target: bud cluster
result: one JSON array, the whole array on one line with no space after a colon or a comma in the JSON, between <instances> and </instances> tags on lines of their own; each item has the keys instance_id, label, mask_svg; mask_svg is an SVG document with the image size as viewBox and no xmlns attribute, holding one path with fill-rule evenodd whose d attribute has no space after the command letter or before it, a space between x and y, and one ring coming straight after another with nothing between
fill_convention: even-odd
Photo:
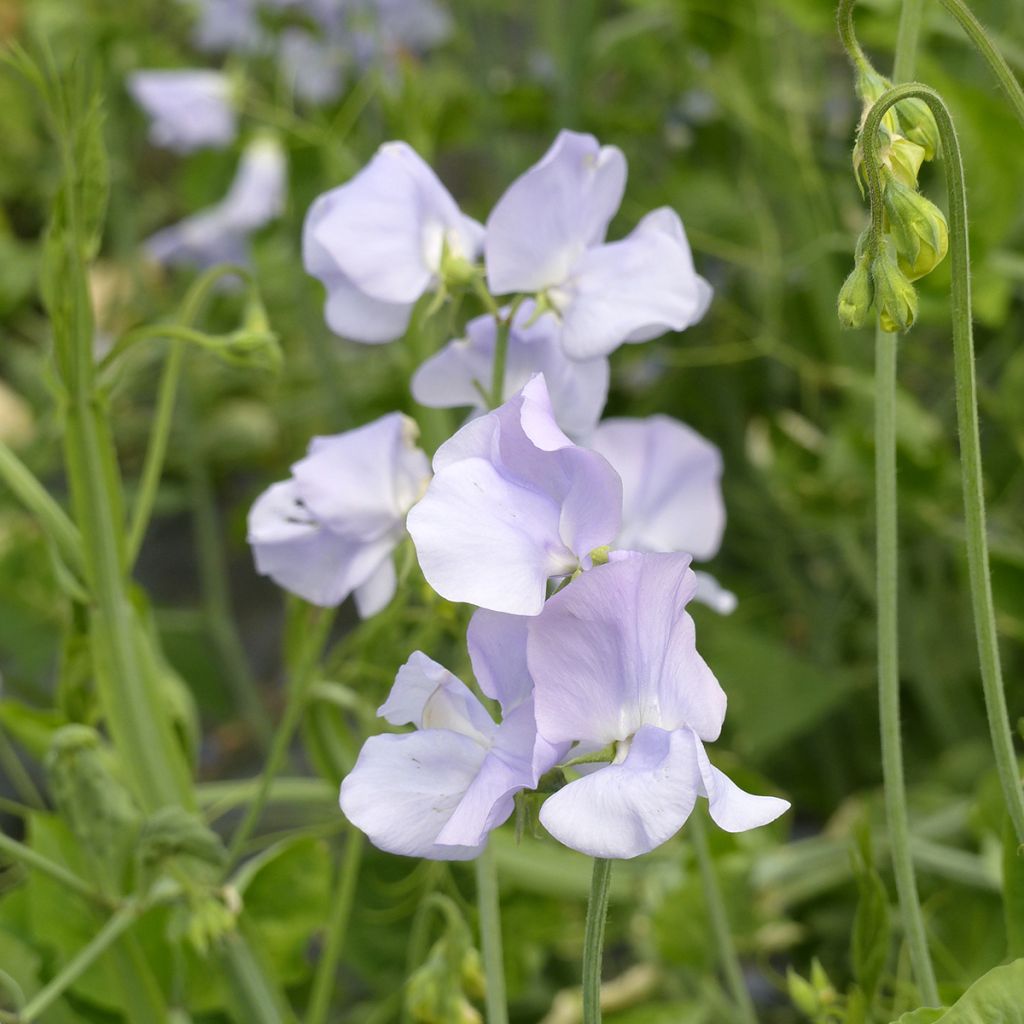
<instances>
[{"instance_id":1,"label":"bud cluster","mask_svg":"<svg viewBox=\"0 0 1024 1024\"><path fill-rule=\"evenodd\" d=\"M870 228L858 242L855 267L839 291L838 316L844 327L862 327L875 306L882 329L892 333L907 331L917 316L917 296L912 282L926 276L944 259L948 248L948 227L944 214L918 190L918 176L923 162L934 159L940 151L938 128L927 103L914 97L892 106L881 119L877 149L882 183L882 238L872 244ZM893 84L866 62L858 68L856 89L864 105L852 163L862 192L865 186L863 131L868 111Z\"/></svg>"}]
</instances>

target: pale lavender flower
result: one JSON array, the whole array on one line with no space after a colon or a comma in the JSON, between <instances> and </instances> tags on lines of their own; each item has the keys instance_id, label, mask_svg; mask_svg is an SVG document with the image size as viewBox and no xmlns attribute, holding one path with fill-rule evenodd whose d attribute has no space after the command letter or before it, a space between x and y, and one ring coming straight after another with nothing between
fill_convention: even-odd
<instances>
[{"instance_id":1,"label":"pale lavender flower","mask_svg":"<svg viewBox=\"0 0 1024 1024\"><path fill-rule=\"evenodd\" d=\"M345 56L343 50L329 41L318 37L302 28L294 27L282 31L279 42L279 60L281 72L298 98L314 104L325 104L337 98L341 93L344 82Z\"/></svg>"},{"instance_id":2,"label":"pale lavender flower","mask_svg":"<svg viewBox=\"0 0 1024 1024\"><path fill-rule=\"evenodd\" d=\"M681 828L701 795L709 800L711 819L728 832L744 831L773 821L789 807L785 800L748 794L710 763L703 744L718 738L726 711L726 695L695 647L695 625L685 610L697 587L688 556L676 554L629 554L588 571L548 601L542 613L528 624L528 666L535 685L537 731L553 745L576 742L580 752L593 753L611 746L608 763L584 765L585 773L548 798L539 812L544 827L563 844L597 858L630 858L646 853L668 840Z\"/></svg>"},{"instance_id":3,"label":"pale lavender flower","mask_svg":"<svg viewBox=\"0 0 1024 1024\"><path fill-rule=\"evenodd\" d=\"M257 570L292 592L319 606L335 606L354 592L358 612L365 618L376 613L391 600L397 583L392 553L405 534L405 514L425 488L430 472L427 457L415 445L416 425L401 413L392 413L360 428L341 434L312 440L308 455L293 466L291 479L272 486L257 499L250 512L248 538L252 546Z\"/></svg>"},{"instance_id":4,"label":"pale lavender flower","mask_svg":"<svg viewBox=\"0 0 1024 1024\"><path fill-rule=\"evenodd\" d=\"M232 86L226 75L216 71L201 69L137 71L128 77L128 91L150 118L149 136L153 144L184 154L204 147L221 148L231 145L237 134L236 115L232 100Z\"/></svg>"},{"instance_id":5,"label":"pale lavender flower","mask_svg":"<svg viewBox=\"0 0 1024 1024\"><path fill-rule=\"evenodd\" d=\"M727 518L721 489L722 459L719 449L687 425L661 414L643 419L615 418L602 421L585 444L602 454L618 473L623 482L623 510L622 529L614 544L617 548L641 552L686 552L699 561L709 560L718 552ZM736 610L737 598L708 573L697 572L697 599L723 615Z\"/></svg>"},{"instance_id":6,"label":"pale lavender flower","mask_svg":"<svg viewBox=\"0 0 1024 1024\"><path fill-rule=\"evenodd\" d=\"M592 432L603 410L608 393L609 367L607 358L579 361L568 360L560 344L558 325L550 315L544 315L531 324L536 307L529 300L520 306L509 332L502 401L512 398L537 372L543 374L558 426L573 438L584 438ZM498 327L493 316L484 315L467 323L465 337L454 340L419 367L411 381L412 395L423 405L436 408L469 407L480 413L488 410Z\"/></svg>"},{"instance_id":7,"label":"pale lavender flower","mask_svg":"<svg viewBox=\"0 0 1024 1024\"><path fill-rule=\"evenodd\" d=\"M287 166L284 150L274 138L267 136L255 139L243 151L235 177L225 198L218 203L156 233L145 242L147 255L158 262L169 265L190 264L206 267L222 263L246 263L248 259L248 239L251 234L277 217L283 208L286 195Z\"/></svg>"},{"instance_id":8,"label":"pale lavender flower","mask_svg":"<svg viewBox=\"0 0 1024 1024\"><path fill-rule=\"evenodd\" d=\"M536 786L540 777L564 755L568 745L552 745L538 737L533 706L533 686L526 665L526 619L478 610L470 623L467 640L474 672L483 694L499 702L503 720L497 725L462 681L419 651L399 670L392 693L378 713L393 725L414 724L417 732L373 736L365 744L352 771L341 784L340 804L344 814L380 848L394 854L443 860L465 860L482 853L489 832L503 823L513 813L515 793Z\"/></svg>"},{"instance_id":9,"label":"pale lavender flower","mask_svg":"<svg viewBox=\"0 0 1024 1024\"><path fill-rule=\"evenodd\" d=\"M514 292L539 293L562 321L562 343L569 357L583 359L609 354L622 343L646 341L668 330L681 330L697 322L705 313L712 293L709 284L696 273L682 223L675 212L664 207L647 214L627 238L606 244L607 228L621 201L626 179L626 159L616 147L601 147L595 137L563 130L542 160L510 185L487 221L485 252L489 286L496 295Z\"/></svg>"},{"instance_id":10,"label":"pale lavender flower","mask_svg":"<svg viewBox=\"0 0 1024 1024\"><path fill-rule=\"evenodd\" d=\"M378 343L393 340L404 333L414 304L423 295L439 286L445 260L473 261L478 256L484 228L460 212L456 203L428 165L405 143L393 142L382 145L372 161L349 182L319 197L308 211L304 228L303 247L305 268L326 286L328 294L324 315L333 332L356 341Z\"/></svg>"},{"instance_id":11,"label":"pale lavender flower","mask_svg":"<svg viewBox=\"0 0 1024 1024\"><path fill-rule=\"evenodd\" d=\"M266 49L271 41L258 16L259 0L198 0L199 14L193 36L196 45L201 51L209 53L225 53L254 54Z\"/></svg>"},{"instance_id":12,"label":"pale lavender flower","mask_svg":"<svg viewBox=\"0 0 1024 1024\"><path fill-rule=\"evenodd\" d=\"M408 524L426 580L442 597L502 612L535 616L543 606L549 578L566 576L591 564L591 552L612 542L620 526L621 484L615 471L595 452L575 446L556 424L543 376L537 375L513 398L491 413L469 422L438 450L434 458L435 476L424 496L409 513Z\"/></svg>"}]
</instances>

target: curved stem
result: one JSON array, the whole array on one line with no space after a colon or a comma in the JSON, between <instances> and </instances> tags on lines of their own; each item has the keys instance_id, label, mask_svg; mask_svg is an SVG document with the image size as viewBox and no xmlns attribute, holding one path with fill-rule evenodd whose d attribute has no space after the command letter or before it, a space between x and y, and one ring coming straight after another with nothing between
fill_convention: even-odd
<instances>
[{"instance_id":1,"label":"curved stem","mask_svg":"<svg viewBox=\"0 0 1024 1024\"><path fill-rule=\"evenodd\" d=\"M983 26L963 0L938 0L942 5L959 23L976 47L986 60L1002 86L1019 120L1024 124L1024 91L1008 64L989 37Z\"/></svg>"},{"instance_id":2,"label":"curved stem","mask_svg":"<svg viewBox=\"0 0 1024 1024\"><path fill-rule=\"evenodd\" d=\"M737 1024L757 1024L757 1017L754 1005L743 976L742 969L732 937L726 908L709 849L703 812L694 812L689 819L690 832L701 876L708 912L718 949L719 964L725 975L737 1012Z\"/></svg>"},{"instance_id":3,"label":"curved stem","mask_svg":"<svg viewBox=\"0 0 1024 1024\"><path fill-rule=\"evenodd\" d=\"M903 928L919 990L925 1005L938 1005L937 986L920 905L911 850L902 753L898 648L898 517L896 438L897 341L879 327L876 331L875 430L878 686L884 792L893 867Z\"/></svg>"},{"instance_id":4,"label":"curved stem","mask_svg":"<svg viewBox=\"0 0 1024 1024\"><path fill-rule=\"evenodd\" d=\"M881 97L868 114L863 133L866 174L874 224L880 227L882 213L878 137L881 118L892 105L910 97L919 98L929 105L938 126L946 161L949 204L952 283L951 305L958 426L965 511L966 541L972 607L978 646L981 676L992 745L1003 793L1018 840L1024 843L1024 797L1003 686L989 567L973 341L966 190L960 147L951 116L940 95L928 86L915 83L894 87Z\"/></svg>"},{"instance_id":5,"label":"curved stem","mask_svg":"<svg viewBox=\"0 0 1024 1024\"><path fill-rule=\"evenodd\" d=\"M485 999L487 1024L508 1024L508 1016L503 957L498 880L493 848L488 844L476 860L477 897L482 954L486 983Z\"/></svg>"},{"instance_id":6,"label":"curved stem","mask_svg":"<svg viewBox=\"0 0 1024 1024\"><path fill-rule=\"evenodd\" d=\"M339 877L336 882L335 896L327 926L327 934L323 952L316 971L305 1024L326 1024L337 966L340 960L352 907L364 845L363 835L354 828L349 831Z\"/></svg>"},{"instance_id":7,"label":"curved stem","mask_svg":"<svg viewBox=\"0 0 1024 1024\"><path fill-rule=\"evenodd\" d=\"M856 36L853 17L853 13L857 0L840 0L837 10L837 26L841 42L851 61L858 68L871 66Z\"/></svg>"},{"instance_id":8,"label":"curved stem","mask_svg":"<svg viewBox=\"0 0 1024 1024\"><path fill-rule=\"evenodd\" d=\"M609 886L612 864L611 860L595 858L585 928L582 979L583 1024L601 1024L601 978L604 935L609 895Z\"/></svg>"}]
</instances>

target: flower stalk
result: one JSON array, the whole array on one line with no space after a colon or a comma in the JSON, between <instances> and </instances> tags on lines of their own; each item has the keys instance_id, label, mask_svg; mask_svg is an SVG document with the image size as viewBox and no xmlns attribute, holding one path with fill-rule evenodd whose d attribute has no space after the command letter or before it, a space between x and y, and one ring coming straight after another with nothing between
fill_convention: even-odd
<instances>
[{"instance_id":1,"label":"flower stalk","mask_svg":"<svg viewBox=\"0 0 1024 1024\"><path fill-rule=\"evenodd\" d=\"M582 975L583 1024L601 1024L601 982L604 936L607 914L612 863L610 859L594 858L593 872L585 928Z\"/></svg>"},{"instance_id":2,"label":"flower stalk","mask_svg":"<svg viewBox=\"0 0 1024 1024\"><path fill-rule=\"evenodd\" d=\"M493 849L489 843L475 862L481 948L486 982L485 1004L487 1024L508 1024L507 998L504 973L498 877Z\"/></svg>"}]
</instances>

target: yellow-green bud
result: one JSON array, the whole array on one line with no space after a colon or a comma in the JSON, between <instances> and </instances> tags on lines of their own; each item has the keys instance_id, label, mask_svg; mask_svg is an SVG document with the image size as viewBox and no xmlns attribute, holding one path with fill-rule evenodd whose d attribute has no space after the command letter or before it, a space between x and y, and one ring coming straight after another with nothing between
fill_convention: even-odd
<instances>
[{"instance_id":1,"label":"yellow-green bud","mask_svg":"<svg viewBox=\"0 0 1024 1024\"><path fill-rule=\"evenodd\" d=\"M899 266L893 245L888 239L874 261L871 269L880 324L883 330L890 333L899 333L907 331L915 321L918 307L916 291Z\"/></svg>"},{"instance_id":2,"label":"yellow-green bud","mask_svg":"<svg viewBox=\"0 0 1024 1024\"><path fill-rule=\"evenodd\" d=\"M866 63L858 67L855 84L856 91L863 103L861 122L861 127L871 108L883 94L892 88L892 82L878 72L870 65ZM882 124L890 133L895 133L898 129L897 116L891 107L882 118Z\"/></svg>"},{"instance_id":3,"label":"yellow-green bud","mask_svg":"<svg viewBox=\"0 0 1024 1024\"><path fill-rule=\"evenodd\" d=\"M813 1020L817 1018L820 1008L819 1001L813 985L807 980L801 976L790 966L787 973L787 987L790 998L796 1008L805 1016Z\"/></svg>"},{"instance_id":4,"label":"yellow-green bud","mask_svg":"<svg viewBox=\"0 0 1024 1024\"><path fill-rule=\"evenodd\" d=\"M918 174L926 152L923 148L900 134L891 132L883 128L879 132L878 156L881 167L891 173L898 180L916 189ZM859 136L853 154L853 164L858 183L863 195L867 186L867 176L863 166L864 157L863 136Z\"/></svg>"},{"instance_id":5,"label":"yellow-green bud","mask_svg":"<svg viewBox=\"0 0 1024 1024\"><path fill-rule=\"evenodd\" d=\"M932 202L915 190L891 178L886 184L883 197L891 234L896 246L899 266L909 280L914 281L930 273L944 258L948 250L948 226L944 215Z\"/></svg>"},{"instance_id":6,"label":"yellow-green bud","mask_svg":"<svg viewBox=\"0 0 1024 1024\"><path fill-rule=\"evenodd\" d=\"M931 110L925 101L917 97L912 97L897 104L896 107L902 133L907 139L923 148L925 160L933 160L940 150L940 138L938 128Z\"/></svg>"},{"instance_id":7,"label":"yellow-green bud","mask_svg":"<svg viewBox=\"0 0 1024 1024\"><path fill-rule=\"evenodd\" d=\"M845 281L838 296L838 315L841 325L851 329L863 327L868 319L873 299L873 288L870 269L870 261L861 256L857 261L854 268Z\"/></svg>"}]
</instances>

